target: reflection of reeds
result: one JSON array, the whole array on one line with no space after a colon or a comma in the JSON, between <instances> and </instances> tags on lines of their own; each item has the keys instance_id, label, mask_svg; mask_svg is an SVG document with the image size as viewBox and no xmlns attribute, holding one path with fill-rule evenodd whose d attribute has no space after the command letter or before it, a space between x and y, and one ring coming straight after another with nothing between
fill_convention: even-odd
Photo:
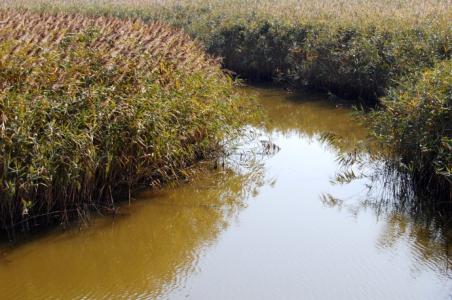
<instances>
[{"instance_id":1,"label":"reflection of reeds","mask_svg":"<svg viewBox=\"0 0 452 300\"><path fill-rule=\"evenodd\" d=\"M378 247L382 249L390 248L396 246L400 239L408 239L410 242L410 250L417 263L424 265L438 272L443 276L449 279L452 277L451 263L452 261L452 254L449 249L450 239L447 235L447 230L443 230L433 224L430 226L420 226L404 216L399 214L390 214L387 218L378 242Z\"/></svg>"},{"instance_id":2,"label":"reflection of reeds","mask_svg":"<svg viewBox=\"0 0 452 300\"><path fill-rule=\"evenodd\" d=\"M332 181L333 184L347 184L357 180L366 180L369 191L363 204L367 206L372 206L379 213L386 212L408 214L415 219L420 221L428 225L435 222L448 223L452 218L450 202L447 201L448 195L442 195L437 192L420 188L417 181L410 172L408 172L401 162L385 151L376 151L375 143L368 143L358 144L353 151L340 151L337 145L341 145L341 138L331 134L325 134L322 139L324 143L330 144L331 149L336 149L337 161L341 170L337 173Z\"/></svg>"},{"instance_id":3,"label":"reflection of reeds","mask_svg":"<svg viewBox=\"0 0 452 300\"><path fill-rule=\"evenodd\" d=\"M85 212L93 207L114 209L114 200L120 196L117 191L125 191L125 199L139 184L153 185L184 174L183 169L217 150L222 141L242 125L243 107L230 79L222 73L216 60L205 55L200 47L184 33L157 22L146 24L136 20L123 20L107 17L88 17L60 14L54 15L6 10L0 10L0 88L0 178L1 182L0 205L0 229L10 229L18 222L28 228L43 222L67 222L70 216L78 215L83 219Z\"/></svg>"},{"instance_id":4,"label":"reflection of reeds","mask_svg":"<svg viewBox=\"0 0 452 300\"><path fill-rule=\"evenodd\" d=\"M340 169L331 180L332 184L345 185L358 181L365 187L362 193L347 199L340 199L331 194L327 193L320 195L320 201L327 207L345 210L354 215L369 209L373 211L385 226L378 243L379 248L390 248L400 239L410 239L410 249L418 262L440 272L447 277L451 276L450 264L452 256L448 248L451 240L450 231L452 216L450 203L442 200L441 196L419 188L416 181L411 174L406 172L405 168L400 168L400 163L387 153L377 152L375 147L370 144L362 145L354 150L347 152L339 150L336 146L341 139L333 134L323 135L323 142L329 144L331 149L336 149L337 159ZM446 200L448 195L443 195Z\"/></svg>"},{"instance_id":5,"label":"reflection of reeds","mask_svg":"<svg viewBox=\"0 0 452 300\"><path fill-rule=\"evenodd\" d=\"M118 207L123 213L114 219L102 218L85 230L67 230L62 233L46 235L35 244L28 239L3 253L0 246L0 281L10 283L6 285L0 285L0 291L5 298L21 298L34 297L48 298L58 294L61 298L79 298L95 289L97 298L139 297L152 298L167 298L169 290L198 269L198 260L211 245L215 245L224 230L234 222L236 216L247 204L251 194L262 184L262 172L252 172L244 171L238 174L228 169L208 173L203 167L197 176L190 178L190 184L181 184L177 188L167 187L151 190L139 195L140 199L130 206L126 205ZM110 270L121 270L121 272L105 272L105 268L92 266L104 266ZM52 270L48 276L40 276L44 270ZM33 288L20 287L25 280ZM106 284L98 284L97 278L101 277ZM52 281L51 286L46 286L44 282ZM68 270L84 270L80 272L68 272ZM70 287L66 286L69 279L72 283ZM124 212L132 213L127 216ZM66 280L61 281L63 275Z\"/></svg>"}]
</instances>

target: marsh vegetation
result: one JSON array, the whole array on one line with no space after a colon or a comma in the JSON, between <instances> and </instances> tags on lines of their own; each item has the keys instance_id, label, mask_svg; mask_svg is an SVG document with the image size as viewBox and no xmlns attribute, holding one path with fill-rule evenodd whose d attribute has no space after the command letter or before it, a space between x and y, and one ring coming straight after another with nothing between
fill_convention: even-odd
<instances>
[{"instance_id":1,"label":"marsh vegetation","mask_svg":"<svg viewBox=\"0 0 452 300\"><path fill-rule=\"evenodd\" d=\"M391 204L379 201L378 182L368 176L341 183L332 182L341 165L337 158L352 151L355 146L366 142L366 129L353 120L347 107L338 108L322 95L305 93L299 94L268 88L245 88L246 93L254 95L268 117L262 126L255 125L257 151L252 152L246 143L225 160L225 168L202 172L185 183L146 191L129 204L119 203L116 218L93 216L89 226L64 230L58 228L9 247L0 244L0 292L5 298L16 299L81 298L224 299L261 299L310 297L324 299L392 299L395 295L402 299L449 299L452 281L450 235L433 221L429 227L416 221L416 216L422 216L422 210L404 212ZM320 137L327 131L343 139L329 144ZM261 140L280 146L279 152L269 154ZM373 176L373 158L368 156L363 171ZM400 198L387 198L396 205ZM376 190L368 194L369 184ZM383 193L391 191L382 186Z\"/></svg>"},{"instance_id":2,"label":"marsh vegetation","mask_svg":"<svg viewBox=\"0 0 452 300\"><path fill-rule=\"evenodd\" d=\"M238 132L244 118L241 96L233 89L233 81L221 71L218 61L204 54L200 46L184 33L157 22L148 23L104 17L85 17L78 15L34 13L3 10L0 14L0 83L0 174L1 184L0 203L1 229L10 231L19 224L27 230L41 223L66 223L74 214L82 218L88 209L114 209L117 197L130 198L135 189L143 185L154 186L166 181L184 176L186 168L199 160L213 156L221 149L221 143L225 138Z\"/></svg>"},{"instance_id":3,"label":"marsh vegetation","mask_svg":"<svg viewBox=\"0 0 452 300\"><path fill-rule=\"evenodd\" d=\"M102 119L108 129L98 131L104 155L100 161L89 168L89 181L98 180L104 184L91 184L86 194L91 195L95 191L94 199L111 198L110 182L121 182L130 187L136 181L172 177L183 167L211 152L230 128L237 128L238 97L232 89L232 80L220 72L220 65L231 73L249 80L273 81L293 89L308 88L330 93L332 101L358 100L362 107L375 110L367 115L374 137L391 152L391 161L397 169L408 174L417 190L427 190L440 203L451 202L451 68L451 31L452 7L449 0L408 0L386 1L347 0L221 1L145 0L129 1L67 0L7 1L1 5L6 8L3 18L23 9L37 13L43 25L33 29L39 22L35 21L29 34L10 19L2 24L5 76L27 79L5 81L15 89L6 89L8 96L22 99L39 96L56 102L85 103L79 94L96 99L134 99L138 102L131 125L126 121L112 131L109 119ZM19 216L32 203L38 188L47 190L50 184L18 184L11 192L9 180L3 180L7 192L3 204L12 215ZM68 74L80 72L89 81L66 82L46 78L52 68L61 69L60 61L67 61L68 57L81 62L84 67L67 69ZM29 148L20 148L23 152L13 152L21 159L27 157L26 162L10 170L4 167L3 176L26 176L26 182L35 182L39 166L29 168L31 158ZM75 167L80 162L97 160L82 158L76 146L69 145L75 156L68 155L64 167L77 170L64 175L85 178L84 172ZM86 190L80 179L59 177L69 189L62 194L74 199L74 189ZM157 114L167 116L150 125L145 109L159 109ZM39 131L40 145L56 143L46 131ZM119 170L111 165L121 165L121 170L112 174L94 174L98 169ZM51 53L44 51L54 39L55 32L64 37L51 47ZM61 118L87 122L77 113L70 116L63 114ZM156 39L149 42L145 35L157 26L163 30L154 29ZM37 129L48 125L42 119L39 126L29 127L29 134L35 134ZM26 108L38 115L42 105L36 108L33 101ZM18 69L14 67L14 59L31 64ZM201 108L195 103L183 99L205 98ZM144 103L166 103L160 107L143 108ZM187 34L198 41L170 44L179 39L189 40ZM133 128L151 125L150 130L128 132ZM183 30L185 34L155 22L162 22ZM51 21L66 18L79 25ZM222 59L217 61L205 55L203 51ZM55 152L46 149L47 157L56 157ZM141 52L151 47L149 59ZM94 86L103 92L87 92ZM135 161L141 155L148 158L144 161ZM10 107L9 117L18 113ZM161 31L177 35L173 39ZM154 136L142 138L142 132ZM112 152L105 150L113 144ZM164 43L162 52L156 53ZM114 109L98 104L104 109ZM148 163L158 168L148 168ZM45 201L52 209L51 201ZM141 101L145 98L156 101Z\"/></svg>"}]
</instances>

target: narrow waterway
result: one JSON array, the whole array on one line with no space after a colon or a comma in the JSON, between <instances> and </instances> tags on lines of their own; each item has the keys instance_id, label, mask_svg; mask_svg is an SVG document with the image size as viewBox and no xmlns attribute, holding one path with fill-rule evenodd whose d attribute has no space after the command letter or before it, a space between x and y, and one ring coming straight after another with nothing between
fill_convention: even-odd
<instances>
[{"instance_id":1,"label":"narrow waterway","mask_svg":"<svg viewBox=\"0 0 452 300\"><path fill-rule=\"evenodd\" d=\"M2 299L113 299L122 298L145 299L440 299L452 299L452 275L448 243L439 229L421 227L409 216L387 209L378 209L369 201L369 179L365 178L338 185L335 179L340 170L339 157L365 139L366 131L352 118L350 109L332 104L320 96L292 94L276 89L251 88L247 91L256 95L268 117L263 126L256 131L261 133L252 155L237 155L225 164L237 166L201 174L190 182L179 186L142 194L132 205L121 207L122 215L113 219L109 217L96 218L88 228L50 233L17 246L0 248L0 294ZM322 137L326 132L340 137L334 142L329 142Z\"/></svg>"}]
</instances>

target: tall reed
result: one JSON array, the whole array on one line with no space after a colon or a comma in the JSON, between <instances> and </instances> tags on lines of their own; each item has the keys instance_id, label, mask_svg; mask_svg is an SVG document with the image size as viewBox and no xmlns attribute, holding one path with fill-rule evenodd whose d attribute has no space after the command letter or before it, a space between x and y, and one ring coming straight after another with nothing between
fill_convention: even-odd
<instances>
[{"instance_id":1,"label":"tall reed","mask_svg":"<svg viewBox=\"0 0 452 300\"><path fill-rule=\"evenodd\" d=\"M384 144L389 146L400 159L399 167L413 175L412 179L421 194L437 194L435 205L442 206L448 205L450 210L452 195L452 61L448 60L436 64L433 68L423 71L420 75L411 77L396 89L392 89L383 100L384 110L373 111L369 117L374 132L374 136Z\"/></svg>"},{"instance_id":2,"label":"tall reed","mask_svg":"<svg viewBox=\"0 0 452 300\"><path fill-rule=\"evenodd\" d=\"M398 0L394 1L346 0L285 0L281 1L267 0L254 1L244 0L223 1L219 0L134 0L117 0L113 1L85 0L80 1L66 0L23 0L8 3L15 6L23 6L43 11L66 11L94 15L112 15L124 18L135 17L145 20L163 20L184 30L201 41L210 53L223 57L223 66L247 78L261 80L275 80L298 87L310 87L332 92L346 98L358 98L371 106L404 76L420 69L432 67L436 60L450 59L451 53L451 32L452 6L450 0Z\"/></svg>"},{"instance_id":3,"label":"tall reed","mask_svg":"<svg viewBox=\"0 0 452 300\"><path fill-rule=\"evenodd\" d=\"M242 98L233 89L233 81L221 71L218 61L205 55L201 47L182 32L156 22L146 24L137 20L123 20L107 17L92 18L65 14L50 15L11 10L0 10L0 119L0 229L11 231L17 223L27 228L42 222L67 222L72 215L83 215L89 209L105 207L113 208L119 192L125 192L126 198L137 186L157 184L184 174L184 169L199 160L215 154L224 139L238 133L245 114Z\"/></svg>"}]
</instances>

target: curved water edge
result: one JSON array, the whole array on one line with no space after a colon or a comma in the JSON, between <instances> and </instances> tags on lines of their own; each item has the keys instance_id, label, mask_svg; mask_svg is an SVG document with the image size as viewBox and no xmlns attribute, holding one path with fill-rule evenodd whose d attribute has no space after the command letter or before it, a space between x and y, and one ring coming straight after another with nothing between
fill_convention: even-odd
<instances>
[{"instance_id":1,"label":"curved water edge","mask_svg":"<svg viewBox=\"0 0 452 300\"><path fill-rule=\"evenodd\" d=\"M389 202L378 201L381 194L373 177L358 174L372 174L378 162L354 166L353 180L339 180L344 173L340 159L366 141L367 131L350 116L350 108L333 105L321 95L288 93L273 88L248 88L247 92L254 94L268 117L262 125L248 127L254 133L253 148L248 144L236 150L221 170L201 173L188 184L144 193L130 206L121 207L121 216L114 218L96 218L88 228L51 233L12 248L4 247L0 259L0 293L8 299L87 298L110 298L114 297L180 299L299 299L448 299L452 292L451 252L447 232L437 225L422 226L413 215L393 208ZM372 159L369 153L359 153L367 159ZM326 140L327 135L339 138Z\"/></svg>"}]
</instances>

